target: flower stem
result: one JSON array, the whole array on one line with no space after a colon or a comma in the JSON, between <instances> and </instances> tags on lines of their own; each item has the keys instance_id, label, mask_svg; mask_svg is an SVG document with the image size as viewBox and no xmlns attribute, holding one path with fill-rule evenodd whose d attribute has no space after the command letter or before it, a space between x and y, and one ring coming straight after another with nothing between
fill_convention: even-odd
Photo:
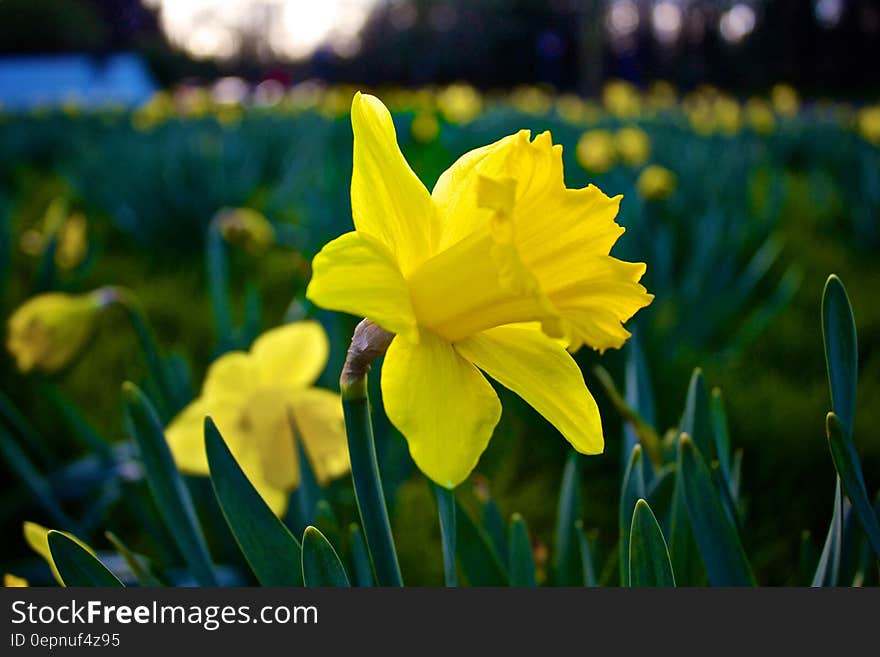
<instances>
[{"instance_id":1,"label":"flower stem","mask_svg":"<svg viewBox=\"0 0 880 657\"><path fill-rule=\"evenodd\" d=\"M358 346L364 340L365 331L375 336L375 326L364 321L356 329L340 383L342 401L348 441L351 469L357 504L373 569L379 586L399 586L403 585L378 466L367 389L367 374L370 364L352 369L349 365L366 352ZM389 338L384 346L391 342Z\"/></svg>"},{"instance_id":2,"label":"flower stem","mask_svg":"<svg viewBox=\"0 0 880 657\"><path fill-rule=\"evenodd\" d=\"M155 335L138 300L129 290L122 288L108 288L108 294L116 295L114 300L122 306L131 325L134 330L143 353L150 376L160 396L155 404L159 409L164 420L173 410L170 397L174 389L169 380L162 358Z\"/></svg>"},{"instance_id":3,"label":"flower stem","mask_svg":"<svg viewBox=\"0 0 880 657\"><path fill-rule=\"evenodd\" d=\"M445 587L457 587L456 558L456 517L454 491L443 487L431 482L438 508L438 513L440 525L444 567Z\"/></svg>"}]
</instances>

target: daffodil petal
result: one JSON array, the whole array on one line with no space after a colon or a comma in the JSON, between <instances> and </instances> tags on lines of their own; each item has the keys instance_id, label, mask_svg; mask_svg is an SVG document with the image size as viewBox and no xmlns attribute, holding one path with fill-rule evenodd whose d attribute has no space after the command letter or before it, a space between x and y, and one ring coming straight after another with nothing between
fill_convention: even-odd
<instances>
[{"instance_id":1,"label":"daffodil petal","mask_svg":"<svg viewBox=\"0 0 880 657\"><path fill-rule=\"evenodd\" d=\"M260 380L260 373L255 362L246 351L232 351L221 356L210 365L206 374L202 390L202 396L206 398L222 398L237 397L248 394L259 386Z\"/></svg>"},{"instance_id":2,"label":"daffodil petal","mask_svg":"<svg viewBox=\"0 0 880 657\"><path fill-rule=\"evenodd\" d=\"M577 451L586 454L600 454L604 448L601 420L596 403L586 386L580 369L563 345L532 328L517 326L503 326L487 330L455 344L455 349L459 354L506 387L514 391L558 429Z\"/></svg>"},{"instance_id":3,"label":"daffodil petal","mask_svg":"<svg viewBox=\"0 0 880 657\"><path fill-rule=\"evenodd\" d=\"M296 430L319 484L324 485L331 480L347 474L350 468L347 439L344 422L341 399L339 395L319 388L313 388L306 390L298 391L290 397L288 404L292 411Z\"/></svg>"},{"instance_id":4,"label":"daffodil petal","mask_svg":"<svg viewBox=\"0 0 880 657\"><path fill-rule=\"evenodd\" d=\"M398 146L395 129L390 113L378 98L358 92L352 102L351 116L354 135L354 146L351 200L354 223L357 230L370 235L382 242L394 256L404 276L433 253L438 225L436 212L431 196L408 164Z\"/></svg>"},{"instance_id":5,"label":"daffodil petal","mask_svg":"<svg viewBox=\"0 0 880 657\"><path fill-rule=\"evenodd\" d=\"M411 455L421 471L440 485L451 488L461 483L471 472L487 445L501 414L500 402L493 388L477 368L457 354L452 345L429 332L423 332L419 343L413 343L400 337L395 338L388 349L382 369L381 387L386 413L393 424L407 439Z\"/></svg>"},{"instance_id":6,"label":"daffodil petal","mask_svg":"<svg viewBox=\"0 0 880 657\"><path fill-rule=\"evenodd\" d=\"M473 150L463 155L439 177L432 191L432 197L440 215L441 231L439 246L440 250L448 248L484 225L489 219L491 211L477 206L477 185L480 176L492 178L505 176L506 159L520 137L519 133L501 139L493 143ZM528 131L521 131L524 136L528 139Z\"/></svg>"},{"instance_id":7,"label":"daffodil petal","mask_svg":"<svg viewBox=\"0 0 880 657\"><path fill-rule=\"evenodd\" d=\"M202 475L208 475L209 471L204 444L204 418L210 414L204 400L200 398L194 401L184 408L171 422L165 429L166 440L178 469L189 474Z\"/></svg>"},{"instance_id":8,"label":"daffodil petal","mask_svg":"<svg viewBox=\"0 0 880 657\"><path fill-rule=\"evenodd\" d=\"M313 384L326 366L329 350L329 342L325 331L319 322L312 320L306 320L288 324L265 332L252 345L250 353L256 364L261 382L265 385L284 387L304 387Z\"/></svg>"},{"instance_id":9,"label":"daffodil petal","mask_svg":"<svg viewBox=\"0 0 880 657\"><path fill-rule=\"evenodd\" d=\"M414 340L417 335L416 322L406 281L383 245L357 232L350 232L328 243L315 257L313 263L313 274L306 293L308 299L324 308L345 312L369 319L389 332L409 336Z\"/></svg>"}]
</instances>

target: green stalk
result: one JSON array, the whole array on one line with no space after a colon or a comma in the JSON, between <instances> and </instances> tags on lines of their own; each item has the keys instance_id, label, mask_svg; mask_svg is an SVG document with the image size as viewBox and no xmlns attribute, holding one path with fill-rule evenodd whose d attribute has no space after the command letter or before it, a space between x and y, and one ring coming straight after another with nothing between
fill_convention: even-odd
<instances>
[{"instance_id":1,"label":"green stalk","mask_svg":"<svg viewBox=\"0 0 880 657\"><path fill-rule=\"evenodd\" d=\"M217 339L220 352L226 351L232 347L233 322L229 300L228 279L228 263L226 247L217 221L212 221L207 232L206 243L206 259L207 281L217 334Z\"/></svg>"},{"instance_id":2,"label":"green stalk","mask_svg":"<svg viewBox=\"0 0 880 657\"><path fill-rule=\"evenodd\" d=\"M373 569L379 586L403 586L378 466L367 392L367 378L365 373L361 377L341 383L341 392L348 442L352 476L358 508Z\"/></svg>"},{"instance_id":3,"label":"green stalk","mask_svg":"<svg viewBox=\"0 0 880 657\"><path fill-rule=\"evenodd\" d=\"M437 504L440 527L444 567L444 579L446 587L457 587L456 556L456 523L454 490L448 489L431 482Z\"/></svg>"},{"instance_id":4,"label":"green stalk","mask_svg":"<svg viewBox=\"0 0 880 657\"><path fill-rule=\"evenodd\" d=\"M162 358L155 335L137 298L128 289L114 288L119 303L123 308L140 344L150 376L161 397L154 402L165 420L177 409L173 408L169 397L174 389L168 377Z\"/></svg>"}]
</instances>

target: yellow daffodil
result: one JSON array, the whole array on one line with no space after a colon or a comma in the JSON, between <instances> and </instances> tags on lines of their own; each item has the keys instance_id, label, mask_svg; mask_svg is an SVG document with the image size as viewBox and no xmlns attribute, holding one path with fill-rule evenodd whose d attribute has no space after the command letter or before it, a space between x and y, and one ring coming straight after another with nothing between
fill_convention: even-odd
<instances>
[{"instance_id":1,"label":"yellow daffodil","mask_svg":"<svg viewBox=\"0 0 880 657\"><path fill-rule=\"evenodd\" d=\"M481 112L483 103L480 93L470 85L462 83L458 83L449 86L439 92L436 97L437 104L445 120L451 123L464 125L474 120Z\"/></svg>"},{"instance_id":2,"label":"yellow daffodil","mask_svg":"<svg viewBox=\"0 0 880 657\"><path fill-rule=\"evenodd\" d=\"M24 578L22 578L10 573L5 573L3 581L3 586L7 588L22 587L29 587L29 582Z\"/></svg>"},{"instance_id":3,"label":"yellow daffodil","mask_svg":"<svg viewBox=\"0 0 880 657\"><path fill-rule=\"evenodd\" d=\"M632 118L638 116L641 111L641 97L637 88L630 83L620 80L614 80L609 82L604 86L602 94L602 100L605 107L610 113L620 118Z\"/></svg>"},{"instance_id":4,"label":"yellow daffodil","mask_svg":"<svg viewBox=\"0 0 880 657\"><path fill-rule=\"evenodd\" d=\"M440 131L440 125L434 112L424 111L417 113L411 124L411 133L414 140L420 143L431 143L436 139Z\"/></svg>"},{"instance_id":5,"label":"yellow daffodil","mask_svg":"<svg viewBox=\"0 0 880 657\"><path fill-rule=\"evenodd\" d=\"M563 94L556 101L556 110L560 117L569 123L576 125L588 125L597 121L602 117L602 109L594 102L584 100L578 96L573 94Z\"/></svg>"},{"instance_id":6,"label":"yellow daffodil","mask_svg":"<svg viewBox=\"0 0 880 657\"><path fill-rule=\"evenodd\" d=\"M644 131L637 127L631 126L619 129L615 135L615 143L617 152L623 162L630 166L638 167L644 164L648 159L651 149L651 143L649 137Z\"/></svg>"},{"instance_id":7,"label":"yellow daffodil","mask_svg":"<svg viewBox=\"0 0 880 657\"><path fill-rule=\"evenodd\" d=\"M74 269L83 261L88 252L87 223L85 216L78 212L72 214L62 223L57 232L55 256L55 261L59 268L66 270Z\"/></svg>"},{"instance_id":8,"label":"yellow daffodil","mask_svg":"<svg viewBox=\"0 0 880 657\"><path fill-rule=\"evenodd\" d=\"M153 95L149 101L135 111L132 115L132 125L136 130L144 132L150 130L157 125L170 118L174 115L175 111L174 102L172 96L166 91L160 91Z\"/></svg>"},{"instance_id":9,"label":"yellow daffodil","mask_svg":"<svg viewBox=\"0 0 880 657\"><path fill-rule=\"evenodd\" d=\"M859 132L865 140L875 145L880 145L880 104L875 106L863 108L858 114L858 124Z\"/></svg>"},{"instance_id":10,"label":"yellow daffodil","mask_svg":"<svg viewBox=\"0 0 880 657\"><path fill-rule=\"evenodd\" d=\"M62 198L57 198L50 203L43 217L41 230L32 228L23 232L20 245L23 252L31 256L38 256L44 253L51 238L55 238L54 262L59 268L65 270L73 269L83 261L88 252L87 223L85 216L77 211L69 215L67 201Z\"/></svg>"},{"instance_id":11,"label":"yellow daffodil","mask_svg":"<svg viewBox=\"0 0 880 657\"><path fill-rule=\"evenodd\" d=\"M638 177L636 186L639 194L644 198L650 200L661 200L667 198L674 192L676 185L676 176L668 169L658 165L650 165L643 170Z\"/></svg>"},{"instance_id":12,"label":"yellow daffodil","mask_svg":"<svg viewBox=\"0 0 880 657\"><path fill-rule=\"evenodd\" d=\"M737 133L741 126L741 110L739 102L732 98L725 96L721 96L713 103L713 109L718 126L722 132L728 135L733 135Z\"/></svg>"},{"instance_id":13,"label":"yellow daffodil","mask_svg":"<svg viewBox=\"0 0 880 657\"><path fill-rule=\"evenodd\" d=\"M769 102L759 98L751 98L746 104L746 117L749 124L756 133L763 135L768 135L772 133L775 127L775 118L772 106Z\"/></svg>"},{"instance_id":14,"label":"yellow daffodil","mask_svg":"<svg viewBox=\"0 0 880 657\"><path fill-rule=\"evenodd\" d=\"M48 540L48 535L49 529L33 522L23 522L23 533L26 543L47 562L55 579L59 584L63 585L62 579L58 571L51 553ZM95 553L93 549L70 533L61 531L66 536L94 555Z\"/></svg>"},{"instance_id":15,"label":"yellow daffodil","mask_svg":"<svg viewBox=\"0 0 880 657\"><path fill-rule=\"evenodd\" d=\"M614 139L608 131L598 129L588 131L582 134L576 146L576 156L579 163L586 171L593 173L605 173L614 165L616 158L616 147Z\"/></svg>"},{"instance_id":16,"label":"yellow daffodil","mask_svg":"<svg viewBox=\"0 0 880 657\"><path fill-rule=\"evenodd\" d=\"M286 510L289 493L299 485L300 471L295 439L299 439L320 484L349 473L349 463L340 395L312 386L326 365L329 347L327 336L318 322L307 320L289 324L266 332L255 341L249 352L237 351L224 354L210 366L199 397L184 409L166 428L166 437L178 467L188 474L207 476L209 472L204 444L203 424L205 416L211 416L242 469L273 511L280 516Z\"/></svg>"},{"instance_id":17,"label":"yellow daffodil","mask_svg":"<svg viewBox=\"0 0 880 657\"><path fill-rule=\"evenodd\" d=\"M45 293L32 298L16 309L8 321L7 349L14 356L18 369L25 373L34 370L53 372L60 370L74 360L93 336L99 316L102 310L118 299L116 290L112 288L101 288L89 293L77 295L57 292Z\"/></svg>"},{"instance_id":18,"label":"yellow daffodil","mask_svg":"<svg viewBox=\"0 0 880 657\"><path fill-rule=\"evenodd\" d=\"M510 93L510 103L518 110L524 113L540 116L547 114L553 106L553 100L549 93L540 87L524 85L516 88Z\"/></svg>"},{"instance_id":19,"label":"yellow daffodil","mask_svg":"<svg viewBox=\"0 0 880 657\"><path fill-rule=\"evenodd\" d=\"M224 208L218 212L214 220L225 240L233 244L237 245L254 254L263 253L275 241L275 231L271 223L259 212L250 208Z\"/></svg>"},{"instance_id":20,"label":"yellow daffodil","mask_svg":"<svg viewBox=\"0 0 880 657\"><path fill-rule=\"evenodd\" d=\"M585 344L600 350L621 346L629 335L622 323L653 299L639 283L646 265L622 262L608 253L624 229L614 222L621 197L609 198L596 188L566 189L560 148L546 132L532 140L525 130L463 155L428 192L401 154L390 114L378 98L357 93L353 101L354 158L351 197L355 229L328 243L315 258L307 297L319 306L363 316L393 335L382 368L381 386L387 416L406 438L414 461L435 483L452 488L466 479L485 449L501 414L500 400L482 372L514 391L548 419L580 453L601 453L604 445L598 409L568 351Z\"/></svg>"},{"instance_id":21,"label":"yellow daffodil","mask_svg":"<svg viewBox=\"0 0 880 657\"><path fill-rule=\"evenodd\" d=\"M672 109L677 105L678 97L675 87L671 83L661 80L653 83L650 87L646 98L648 106L654 110L663 111Z\"/></svg>"},{"instance_id":22,"label":"yellow daffodil","mask_svg":"<svg viewBox=\"0 0 880 657\"><path fill-rule=\"evenodd\" d=\"M775 85L771 90L771 101L777 113L782 116L791 118L796 115L800 108L800 100L797 91L789 85L780 83Z\"/></svg>"}]
</instances>

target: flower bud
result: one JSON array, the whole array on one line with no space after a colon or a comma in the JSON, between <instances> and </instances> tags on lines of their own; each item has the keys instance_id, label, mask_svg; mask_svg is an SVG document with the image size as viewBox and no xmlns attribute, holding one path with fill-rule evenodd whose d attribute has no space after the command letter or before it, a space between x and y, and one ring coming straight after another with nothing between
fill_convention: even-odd
<instances>
[{"instance_id":1,"label":"flower bud","mask_svg":"<svg viewBox=\"0 0 880 657\"><path fill-rule=\"evenodd\" d=\"M70 364L81 352L94 334L98 317L103 309L118 299L117 290L108 287L99 289L86 294L74 295L57 292L42 294L27 301L14 312L8 321L7 348L15 359L18 369L24 373L36 370L55 372Z\"/></svg>"},{"instance_id":2,"label":"flower bud","mask_svg":"<svg viewBox=\"0 0 880 657\"><path fill-rule=\"evenodd\" d=\"M264 251L275 242L275 232L273 226L261 213L249 208L225 208L216 215L215 220L223 237L227 242L237 245L254 254L258 254Z\"/></svg>"},{"instance_id":3,"label":"flower bud","mask_svg":"<svg viewBox=\"0 0 880 657\"><path fill-rule=\"evenodd\" d=\"M676 186L676 177L672 172L664 167L657 165L650 165L641 172L637 181L637 189L639 194L644 198L650 200L662 200L669 197L674 191Z\"/></svg>"}]
</instances>

